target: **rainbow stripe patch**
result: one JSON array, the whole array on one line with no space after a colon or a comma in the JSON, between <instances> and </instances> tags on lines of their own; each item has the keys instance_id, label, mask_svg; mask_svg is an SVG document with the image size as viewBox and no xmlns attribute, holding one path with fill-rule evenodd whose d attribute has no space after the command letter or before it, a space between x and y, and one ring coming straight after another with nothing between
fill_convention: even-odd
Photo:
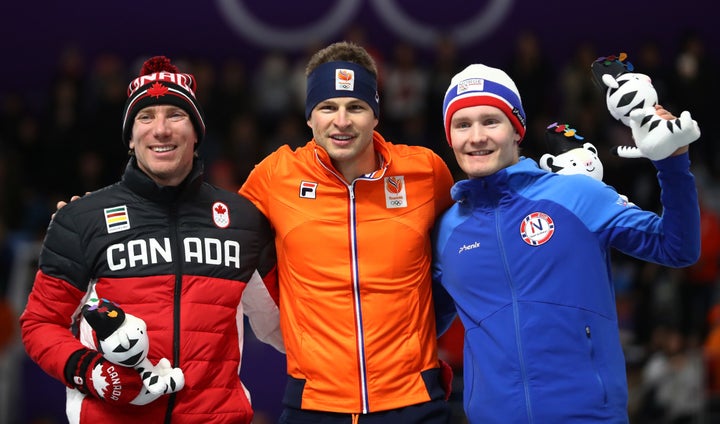
<instances>
[{"instance_id":1,"label":"rainbow stripe patch","mask_svg":"<svg viewBox=\"0 0 720 424\"><path fill-rule=\"evenodd\" d=\"M124 206L120 206L109 208L105 208L104 211L105 219L107 230L109 234L126 230L130 229L130 224L126 205L122 205Z\"/></svg>"}]
</instances>

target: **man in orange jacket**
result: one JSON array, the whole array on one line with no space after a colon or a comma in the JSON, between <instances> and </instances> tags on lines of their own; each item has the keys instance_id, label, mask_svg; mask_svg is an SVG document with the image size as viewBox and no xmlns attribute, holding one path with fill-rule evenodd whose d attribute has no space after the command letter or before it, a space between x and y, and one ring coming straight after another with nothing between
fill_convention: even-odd
<instances>
[{"instance_id":1,"label":"man in orange jacket","mask_svg":"<svg viewBox=\"0 0 720 424\"><path fill-rule=\"evenodd\" d=\"M311 58L306 70L307 80L306 117L314 139L294 151L284 145L256 166L238 193L250 199L266 216L274 229L278 261L281 326L287 354L288 381L283 401L282 423L318 422L329 423L449 423L450 411L446 402L447 369L440 365L437 354L437 335L449 326L455 309L444 290L435 291L430 280L431 230L435 220L450 204L451 173L441 158L427 148L389 143L377 131L379 111L376 64L366 50L352 43L339 42L322 49Z\"/></svg>"}]
</instances>

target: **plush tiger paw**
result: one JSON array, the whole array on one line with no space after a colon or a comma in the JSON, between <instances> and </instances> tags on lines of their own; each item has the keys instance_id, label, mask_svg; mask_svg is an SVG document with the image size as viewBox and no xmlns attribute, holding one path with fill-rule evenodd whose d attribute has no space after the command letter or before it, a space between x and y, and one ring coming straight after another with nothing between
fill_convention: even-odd
<instances>
[{"instance_id":1,"label":"plush tiger paw","mask_svg":"<svg viewBox=\"0 0 720 424\"><path fill-rule=\"evenodd\" d=\"M628 158L645 158L645 157L636 146L613 146L611 149L611 153L619 157Z\"/></svg>"},{"instance_id":2,"label":"plush tiger paw","mask_svg":"<svg viewBox=\"0 0 720 424\"><path fill-rule=\"evenodd\" d=\"M147 359L135 368L139 371L145 387L151 394L164 394L177 392L183 388L185 383L184 375L181 369L172 367L168 359L162 358L154 367L151 362Z\"/></svg>"},{"instance_id":3,"label":"plush tiger paw","mask_svg":"<svg viewBox=\"0 0 720 424\"><path fill-rule=\"evenodd\" d=\"M690 112L686 111L682 112L679 118L671 119L666 119L659 116L653 106L642 109L635 109L630 114L630 126L637 148L637 153L631 149L618 149L618 155L625 157L641 157L637 154L655 161L670 157L678 148L688 145L698 139L701 133L696 121L692 119Z\"/></svg>"}]
</instances>

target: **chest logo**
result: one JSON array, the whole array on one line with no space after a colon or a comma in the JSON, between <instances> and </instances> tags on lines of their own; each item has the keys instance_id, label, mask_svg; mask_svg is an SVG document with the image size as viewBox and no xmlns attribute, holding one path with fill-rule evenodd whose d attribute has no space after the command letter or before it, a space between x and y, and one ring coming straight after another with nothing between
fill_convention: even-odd
<instances>
[{"instance_id":1,"label":"chest logo","mask_svg":"<svg viewBox=\"0 0 720 424\"><path fill-rule=\"evenodd\" d=\"M555 229L553 220L547 214L540 212L535 212L526 216L522 221L520 227L521 238L530 246L539 246L550 240L554 233Z\"/></svg>"},{"instance_id":2,"label":"chest logo","mask_svg":"<svg viewBox=\"0 0 720 424\"><path fill-rule=\"evenodd\" d=\"M104 213L107 231L110 234L130 229L130 225L128 213L126 205L114 207L104 209Z\"/></svg>"},{"instance_id":3,"label":"chest logo","mask_svg":"<svg viewBox=\"0 0 720 424\"><path fill-rule=\"evenodd\" d=\"M384 184L386 204L386 208L402 208L407 207L407 202L405 186L404 176L392 176L384 178Z\"/></svg>"},{"instance_id":4,"label":"chest logo","mask_svg":"<svg viewBox=\"0 0 720 424\"><path fill-rule=\"evenodd\" d=\"M221 202L215 202L212 207L212 211L213 221L217 227L222 228L227 228L230 223L229 211L227 205Z\"/></svg>"},{"instance_id":5,"label":"chest logo","mask_svg":"<svg viewBox=\"0 0 720 424\"><path fill-rule=\"evenodd\" d=\"M299 197L303 198L316 199L316 191L318 184L314 182L301 181L299 191Z\"/></svg>"}]
</instances>

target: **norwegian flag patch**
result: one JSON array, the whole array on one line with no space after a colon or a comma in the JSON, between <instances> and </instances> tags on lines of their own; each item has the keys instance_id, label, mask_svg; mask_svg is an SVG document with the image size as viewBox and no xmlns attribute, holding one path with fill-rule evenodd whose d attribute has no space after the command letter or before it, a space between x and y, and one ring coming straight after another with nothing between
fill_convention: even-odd
<instances>
[{"instance_id":1,"label":"norwegian flag patch","mask_svg":"<svg viewBox=\"0 0 720 424\"><path fill-rule=\"evenodd\" d=\"M520 227L520 233L523 240L530 246L539 246L548 242L555 232L555 223L549 215L541 212L535 212L526 216L522 221Z\"/></svg>"}]
</instances>

